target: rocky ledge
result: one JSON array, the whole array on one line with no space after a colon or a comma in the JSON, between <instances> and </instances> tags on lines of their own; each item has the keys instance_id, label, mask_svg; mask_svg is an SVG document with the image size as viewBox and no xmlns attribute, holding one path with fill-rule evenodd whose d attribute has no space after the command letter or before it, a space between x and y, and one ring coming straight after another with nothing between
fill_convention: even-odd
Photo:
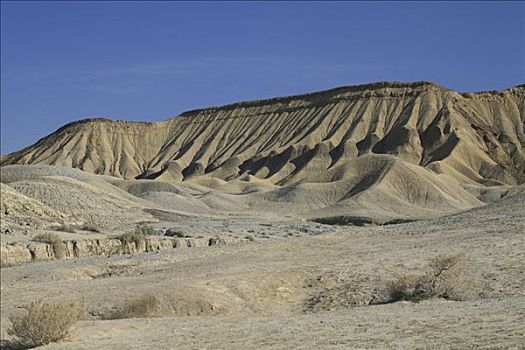
<instances>
[{"instance_id":1,"label":"rocky ledge","mask_svg":"<svg viewBox=\"0 0 525 350\"><path fill-rule=\"evenodd\" d=\"M196 247L204 247L246 242L250 240L246 238L216 237L208 238L186 238L148 237L137 242L123 243L118 239L114 238L102 239L93 239L69 240L51 244L38 242L17 243L3 244L0 245L0 266L7 267L29 262L59 259L68 259L82 257L105 255L118 255L160 251L161 250L176 249Z\"/></svg>"}]
</instances>

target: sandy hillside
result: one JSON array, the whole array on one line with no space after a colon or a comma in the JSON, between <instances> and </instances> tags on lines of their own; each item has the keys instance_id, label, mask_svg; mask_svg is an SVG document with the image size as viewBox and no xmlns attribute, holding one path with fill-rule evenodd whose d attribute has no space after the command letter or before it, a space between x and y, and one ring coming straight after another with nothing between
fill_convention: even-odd
<instances>
[{"instance_id":1,"label":"sandy hillside","mask_svg":"<svg viewBox=\"0 0 525 350\"><path fill-rule=\"evenodd\" d=\"M429 82L411 83L383 83L346 87L304 95L241 103L187 112L177 117L157 123L144 123L91 119L71 123L27 148L3 157L2 164L56 165L77 168L89 173L108 175L132 182L136 179L154 179L174 184L193 184L201 194L189 202L180 201L186 190L138 190L136 184L117 185L125 190L139 191L141 197L185 211L230 210L285 211L297 217L332 222L383 222L433 217L478 206L498 198L510 187L525 182L524 86L519 86L504 91L462 94ZM19 184L13 187L24 194L37 184ZM9 171L2 181L6 183L18 178ZM73 193L74 181L67 180L68 195Z\"/></svg>"}]
</instances>

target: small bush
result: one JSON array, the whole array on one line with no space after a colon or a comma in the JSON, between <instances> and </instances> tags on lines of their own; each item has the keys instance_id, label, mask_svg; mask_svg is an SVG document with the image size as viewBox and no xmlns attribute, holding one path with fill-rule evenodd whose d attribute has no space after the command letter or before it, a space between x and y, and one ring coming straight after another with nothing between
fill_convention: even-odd
<instances>
[{"instance_id":1,"label":"small bush","mask_svg":"<svg viewBox=\"0 0 525 350\"><path fill-rule=\"evenodd\" d=\"M463 267L463 255L456 255L442 254L432 259L429 265L427 273L420 275L400 275L388 283L386 290L387 298L387 302L404 301L418 302L426 299L435 298L442 298L452 300L460 300L462 296L467 288L466 282L462 279Z\"/></svg>"},{"instance_id":2,"label":"small bush","mask_svg":"<svg viewBox=\"0 0 525 350\"><path fill-rule=\"evenodd\" d=\"M152 227L143 225L139 225L135 228L135 232L137 232L142 234L145 236L153 235L155 234L155 230Z\"/></svg>"},{"instance_id":3,"label":"small bush","mask_svg":"<svg viewBox=\"0 0 525 350\"><path fill-rule=\"evenodd\" d=\"M152 317L158 314L159 310L161 306L161 300L156 296L152 294L145 294L129 300L119 305L104 318L109 319L139 318Z\"/></svg>"},{"instance_id":4,"label":"small bush","mask_svg":"<svg viewBox=\"0 0 525 350\"><path fill-rule=\"evenodd\" d=\"M145 236L142 234L138 234L135 232L129 232L131 233L126 233L121 235L117 237L123 245L128 245L126 244L134 243L138 246L143 240L144 242Z\"/></svg>"},{"instance_id":5,"label":"small bush","mask_svg":"<svg viewBox=\"0 0 525 350\"><path fill-rule=\"evenodd\" d=\"M435 276L439 276L457 266L462 263L464 259L463 255L444 254L440 254L432 259L429 265L432 272Z\"/></svg>"},{"instance_id":6,"label":"small bush","mask_svg":"<svg viewBox=\"0 0 525 350\"><path fill-rule=\"evenodd\" d=\"M32 240L38 242L46 243L51 245L53 249L55 256L57 259L61 259L65 257L66 253L65 245L64 244L61 238L55 233L43 233L34 237Z\"/></svg>"},{"instance_id":7,"label":"small bush","mask_svg":"<svg viewBox=\"0 0 525 350\"><path fill-rule=\"evenodd\" d=\"M24 347L34 347L47 344L61 340L68 336L69 332L73 325L81 319L85 312L84 307L82 303L46 302L40 300L35 301L24 307L26 312L22 314L14 314L9 316L10 323L7 329L7 333L15 338L16 343Z\"/></svg>"},{"instance_id":8,"label":"small bush","mask_svg":"<svg viewBox=\"0 0 525 350\"><path fill-rule=\"evenodd\" d=\"M399 275L387 284L387 293L390 302L401 301L409 301L418 302L422 300L430 298L432 293L428 276L424 275L423 276L415 275Z\"/></svg>"},{"instance_id":9,"label":"small bush","mask_svg":"<svg viewBox=\"0 0 525 350\"><path fill-rule=\"evenodd\" d=\"M188 236L181 230L182 229L177 228L170 228L166 230L165 235L165 236L170 237L174 237L183 238Z\"/></svg>"},{"instance_id":10,"label":"small bush","mask_svg":"<svg viewBox=\"0 0 525 350\"><path fill-rule=\"evenodd\" d=\"M138 246L143 242L144 242L146 236L154 234L154 230L150 227L146 226L137 226L133 232L126 233L121 235L116 238L120 240L122 244L127 245L125 244L135 243L136 246Z\"/></svg>"},{"instance_id":11,"label":"small bush","mask_svg":"<svg viewBox=\"0 0 525 350\"><path fill-rule=\"evenodd\" d=\"M430 273L433 277L432 282L432 286L433 296L453 300L461 300L469 287L462 275L465 269L464 262L464 256L462 255L441 254L431 260L429 267L431 271Z\"/></svg>"}]
</instances>

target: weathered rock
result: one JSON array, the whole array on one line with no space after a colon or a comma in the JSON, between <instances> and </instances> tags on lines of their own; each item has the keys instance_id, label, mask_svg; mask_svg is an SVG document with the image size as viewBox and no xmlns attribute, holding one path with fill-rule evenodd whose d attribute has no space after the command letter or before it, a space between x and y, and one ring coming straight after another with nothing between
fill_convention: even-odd
<instances>
[{"instance_id":1,"label":"weathered rock","mask_svg":"<svg viewBox=\"0 0 525 350\"><path fill-rule=\"evenodd\" d=\"M174 239L174 244L172 245L176 248L181 248L200 247L204 247L209 245L209 239L205 238L176 238L178 239Z\"/></svg>"},{"instance_id":2,"label":"weathered rock","mask_svg":"<svg viewBox=\"0 0 525 350\"><path fill-rule=\"evenodd\" d=\"M224 238L220 237L213 237L215 238L210 238L209 241L208 245L211 246L221 245L225 245L226 244L226 240Z\"/></svg>"},{"instance_id":3,"label":"weathered rock","mask_svg":"<svg viewBox=\"0 0 525 350\"><path fill-rule=\"evenodd\" d=\"M97 240L96 243L97 250L96 251L98 255L109 255L120 254L122 250L121 249L121 242L117 239L107 239L103 240Z\"/></svg>"},{"instance_id":4,"label":"weathered rock","mask_svg":"<svg viewBox=\"0 0 525 350\"><path fill-rule=\"evenodd\" d=\"M32 261L32 257L31 253L28 248L24 244L6 244L0 246L0 266L8 266Z\"/></svg>"},{"instance_id":5,"label":"weathered rock","mask_svg":"<svg viewBox=\"0 0 525 350\"><path fill-rule=\"evenodd\" d=\"M29 244L30 245L26 248L29 250L33 260L48 260L55 259L55 253L53 248L50 244L37 242L36 242Z\"/></svg>"},{"instance_id":6,"label":"weathered rock","mask_svg":"<svg viewBox=\"0 0 525 350\"><path fill-rule=\"evenodd\" d=\"M75 241L74 244L74 252L75 256L79 257L83 257L93 255L93 246L92 241L84 240L80 240L82 241Z\"/></svg>"},{"instance_id":7,"label":"weathered rock","mask_svg":"<svg viewBox=\"0 0 525 350\"><path fill-rule=\"evenodd\" d=\"M74 253L76 257L90 256L97 255L113 255L122 253L122 243L117 239L106 239L100 240L79 240L73 242L74 246Z\"/></svg>"},{"instance_id":8,"label":"weathered rock","mask_svg":"<svg viewBox=\"0 0 525 350\"><path fill-rule=\"evenodd\" d=\"M72 241L63 241L64 251L64 259L70 259L75 257L74 246L74 242ZM58 255L57 258L59 258Z\"/></svg>"},{"instance_id":9,"label":"weathered rock","mask_svg":"<svg viewBox=\"0 0 525 350\"><path fill-rule=\"evenodd\" d=\"M135 252L137 253L146 252L146 240L140 240L136 242L135 243Z\"/></svg>"},{"instance_id":10,"label":"weathered rock","mask_svg":"<svg viewBox=\"0 0 525 350\"><path fill-rule=\"evenodd\" d=\"M209 239L208 244L209 246L224 245L237 243L245 241L248 241L248 239L242 239L230 237L215 237Z\"/></svg>"},{"instance_id":11,"label":"weathered rock","mask_svg":"<svg viewBox=\"0 0 525 350\"><path fill-rule=\"evenodd\" d=\"M122 248L121 250L123 254L130 254L137 253L137 251L136 244L133 242L129 242L131 243L122 243Z\"/></svg>"},{"instance_id":12,"label":"weathered rock","mask_svg":"<svg viewBox=\"0 0 525 350\"><path fill-rule=\"evenodd\" d=\"M69 259L77 257L82 257L102 255L108 255L131 254L147 252L152 252L176 248L205 247L215 245L222 245L242 242L247 240L243 239L217 237L213 238L182 238L148 237L137 242L123 243L117 239L96 239L74 240L60 242L56 244L50 244L38 242L32 242L28 244L18 243L1 245L1 264L5 266L13 265L33 261L42 261L54 259ZM61 250L57 253L57 249Z\"/></svg>"},{"instance_id":13,"label":"weathered rock","mask_svg":"<svg viewBox=\"0 0 525 350\"><path fill-rule=\"evenodd\" d=\"M147 238L145 241L145 251L149 252L154 251L156 251L173 248L173 244L171 240L166 239L152 238Z\"/></svg>"}]
</instances>

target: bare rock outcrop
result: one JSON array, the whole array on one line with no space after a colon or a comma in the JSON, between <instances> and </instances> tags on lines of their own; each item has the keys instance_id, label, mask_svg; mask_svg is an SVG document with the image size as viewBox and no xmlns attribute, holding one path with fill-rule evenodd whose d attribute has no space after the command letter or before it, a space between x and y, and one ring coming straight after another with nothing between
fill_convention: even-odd
<instances>
[{"instance_id":1,"label":"bare rock outcrop","mask_svg":"<svg viewBox=\"0 0 525 350\"><path fill-rule=\"evenodd\" d=\"M59 258L56 254L54 249L51 244L37 242L2 244L0 246L0 266L5 267L35 261L43 261L57 259L67 259L85 257L90 256L132 254L182 248L203 247L247 242L247 239L229 238L177 238L155 237L148 237L137 242L122 243L119 239L114 238L102 239L93 239L67 240L62 242L64 251Z\"/></svg>"}]
</instances>

